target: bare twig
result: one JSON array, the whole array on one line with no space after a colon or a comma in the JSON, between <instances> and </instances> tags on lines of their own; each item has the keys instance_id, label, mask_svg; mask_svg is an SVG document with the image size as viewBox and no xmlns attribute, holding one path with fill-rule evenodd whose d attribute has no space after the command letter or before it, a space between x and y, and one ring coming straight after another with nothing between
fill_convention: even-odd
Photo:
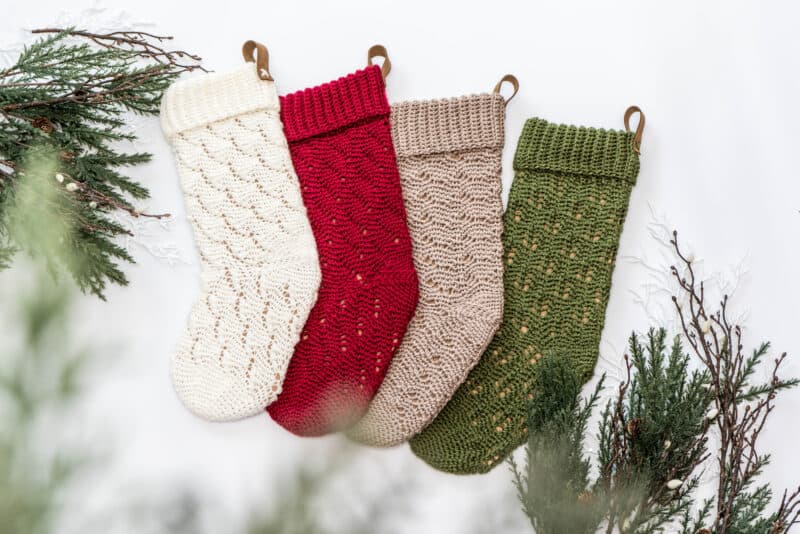
<instances>
[{"instance_id":1,"label":"bare twig","mask_svg":"<svg viewBox=\"0 0 800 534\"><path fill-rule=\"evenodd\" d=\"M163 36L141 31L117 31L105 34L96 33L85 31L60 28L42 28L33 30L33 34L66 33L71 36L86 38L103 48L110 49L123 47L135 52L141 57L151 59L165 65L170 65L177 68L191 71L196 69L208 72L205 68L198 64L202 58L197 55L181 50L168 50L156 43L172 40L173 36ZM192 63L182 62L183 58L191 59Z\"/></svg>"},{"instance_id":2,"label":"bare twig","mask_svg":"<svg viewBox=\"0 0 800 534\"><path fill-rule=\"evenodd\" d=\"M89 202L93 201L98 203L98 205L106 205L120 210L125 211L134 217L142 217L160 219L170 217L170 213L152 214L144 213L137 210L128 205L121 203L115 199L91 187L87 184L82 182L72 181L78 188L79 192L84 199Z\"/></svg>"},{"instance_id":3,"label":"bare twig","mask_svg":"<svg viewBox=\"0 0 800 534\"><path fill-rule=\"evenodd\" d=\"M793 385L795 381L784 381L779 378L779 370L786 357L785 353L774 361L770 379L761 393L751 398L747 397L749 375L766 349L766 345L749 357L745 355L741 338L741 328L728 320L728 295L721 299L719 311L708 313L705 308L703 283L697 280L691 259L682 252L678 244L676 231L671 242L684 274L674 265L671 270L679 288L688 299L688 306L682 308L676 295L673 299L684 335L694 352L710 373L715 406L718 411L714 421L720 437L717 459L719 473L716 502L717 509L713 531L717 534L727 534L733 520L732 514L737 501L759 473L765 462L764 457L758 453L758 440L769 416L774 408L774 400L779 389ZM785 493L773 527L774 534L787 532L792 525L797 523L800 512L800 488L790 495Z\"/></svg>"}]
</instances>

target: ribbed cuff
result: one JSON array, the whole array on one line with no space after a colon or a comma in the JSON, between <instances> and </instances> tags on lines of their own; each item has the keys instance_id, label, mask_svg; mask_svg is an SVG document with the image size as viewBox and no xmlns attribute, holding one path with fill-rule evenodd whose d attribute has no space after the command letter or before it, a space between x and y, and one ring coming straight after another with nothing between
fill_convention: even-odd
<instances>
[{"instance_id":1,"label":"ribbed cuff","mask_svg":"<svg viewBox=\"0 0 800 534\"><path fill-rule=\"evenodd\" d=\"M279 110L279 102L273 81L262 80L258 77L255 63L248 63L229 72L206 74L175 82L163 95L161 105L161 122L164 133L169 138L181 132L238 115L264 109Z\"/></svg>"},{"instance_id":2,"label":"ribbed cuff","mask_svg":"<svg viewBox=\"0 0 800 534\"><path fill-rule=\"evenodd\" d=\"M498 94L481 94L448 99L402 103L393 105L391 115L393 140L398 157L487 148L502 147L504 142L504 117L505 107L503 97Z\"/></svg>"},{"instance_id":3,"label":"ribbed cuff","mask_svg":"<svg viewBox=\"0 0 800 534\"><path fill-rule=\"evenodd\" d=\"M390 110L380 67L373 65L337 80L280 97L285 135L288 141L296 141L322 134L345 127L361 120L383 115L388 115Z\"/></svg>"},{"instance_id":4,"label":"ribbed cuff","mask_svg":"<svg viewBox=\"0 0 800 534\"><path fill-rule=\"evenodd\" d=\"M621 179L635 184L639 169L639 158L632 148L633 132L618 131L553 124L540 119L527 119L519 140L514 160L514 169L544 170Z\"/></svg>"}]
</instances>

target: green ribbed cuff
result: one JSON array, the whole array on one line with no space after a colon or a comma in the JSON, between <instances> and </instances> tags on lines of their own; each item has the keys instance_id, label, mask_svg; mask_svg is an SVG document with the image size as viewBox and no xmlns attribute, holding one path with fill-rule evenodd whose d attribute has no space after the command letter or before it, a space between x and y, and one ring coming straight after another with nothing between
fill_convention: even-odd
<instances>
[{"instance_id":1,"label":"green ribbed cuff","mask_svg":"<svg viewBox=\"0 0 800 534\"><path fill-rule=\"evenodd\" d=\"M527 120L519 140L514 160L514 170L543 170L583 175L623 179L635 185L639 167L639 159L632 147L634 133L616 130L608 130L550 123L541 119L533 118Z\"/></svg>"}]
</instances>

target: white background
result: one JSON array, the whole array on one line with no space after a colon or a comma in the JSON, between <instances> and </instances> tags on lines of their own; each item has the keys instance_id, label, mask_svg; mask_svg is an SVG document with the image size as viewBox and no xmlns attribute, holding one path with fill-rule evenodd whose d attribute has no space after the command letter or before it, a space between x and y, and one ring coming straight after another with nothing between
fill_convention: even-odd
<instances>
[{"instance_id":1,"label":"white background","mask_svg":"<svg viewBox=\"0 0 800 534\"><path fill-rule=\"evenodd\" d=\"M601 367L616 378L628 333L673 320L664 274L671 260L663 245L663 231L678 228L708 275L734 292L747 321L746 341L772 340L774 349L791 353L786 375L800 375L800 340L797 305L800 298L800 178L796 154L800 141L798 8L793 2L677 1L442 2L410 0L399 2L203 2L185 3L149 0L96 2L40 0L7 7L0 23L0 48L8 49L3 60L16 56L18 44L31 39L20 30L69 23L91 30L138 28L176 36L175 46L200 54L206 67L221 71L241 64L239 48L245 39L257 39L270 47L271 71L282 94L334 78L362 67L370 44L386 44L393 63L387 91L392 102L488 91L504 73L515 73L522 88L508 108L503 175L504 199L512 179L511 160L525 118L620 129L627 105L639 104L647 115L641 170L623 233L601 349ZM89 296L82 299L74 330L99 348L101 358L83 410L70 424L88 440L117 449L100 483L88 489L82 503L88 509L141 488L151 495L187 487L206 496L205 513L229 531L250 509L269 508L299 464L318 460L342 441L338 437L303 440L289 435L265 416L231 424L208 424L190 415L178 402L168 379L168 359L198 292L199 266L172 156L154 117L133 122L141 141L135 148L154 153L153 163L130 170L131 176L151 189L152 199L141 208L175 215L168 224L131 222L138 235L128 243L138 264L124 267L131 286L109 289L106 304ZM365 494L381 498L377 514L398 514L400 493L405 503L397 531L449 533L494 529L506 518L505 531L527 531L503 466L484 476L460 477L437 473L415 458L406 446L387 451L359 449L356 462L322 514L365 514ZM800 391L795 390L781 399L763 443L774 455L766 474L777 490L799 483L800 463L795 447ZM13 281L14 270L0 274L0 285ZM395 483L410 489L394 492Z\"/></svg>"}]
</instances>

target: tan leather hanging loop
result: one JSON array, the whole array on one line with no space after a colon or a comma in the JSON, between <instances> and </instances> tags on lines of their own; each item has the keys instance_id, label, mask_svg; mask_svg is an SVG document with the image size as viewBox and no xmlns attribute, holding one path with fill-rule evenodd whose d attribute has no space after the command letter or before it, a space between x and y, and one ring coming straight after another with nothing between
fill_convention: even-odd
<instances>
[{"instance_id":1,"label":"tan leather hanging loop","mask_svg":"<svg viewBox=\"0 0 800 534\"><path fill-rule=\"evenodd\" d=\"M513 87L514 91L509 97L505 99L505 105L507 105L510 101L517 93L519 89L519 83L517 79L514 75L510 74L505 74L495 86L492 93L500 94L500 90L504 82L510 83Z\"/></svg>"},{"instance_id":2,"label":"tan leather hanging loop","mask_svg":"<svg viewBox=\"0 0 800 534\"><path fill-rule=\"evenodd\" d=\"M639 113L639 120L632 142L632 148L637 154L641 154L641 147L643 132L645 125L645 116L640 108L634 105L629 107L625 112L624 117L624 123L626 131L630 133L630 119L634 113Z\"/></svg>"},{"instance_id":3,"label":"tan leather hanging loop","mask_svg":"<svg viewBox=\"0 0 800 534\"><path fill-rule=\"evenodd\" d=\"M369 48L368 53L368 65L373 65L373 59L377 57L383 57L384 59L381 69L382 76L385 81L391 70L391 63L386 48L382 45L376 44Z\"/></svg>"},{"instance_id":4,"label":"tan leather hanging loop","mask_svg":"<svg viewBox=\"0 0 800 534\"><path fill-rule=\"evenodd\" d=\"M269 56L268 49L262 44L252 40L248 40L243 44L242 51L243 58L247 62L256 63L258 75L260 79L268 81L274 81L269 71ZM258 52L254 57L254 52Z\"/></svg>"}]
</instances>

